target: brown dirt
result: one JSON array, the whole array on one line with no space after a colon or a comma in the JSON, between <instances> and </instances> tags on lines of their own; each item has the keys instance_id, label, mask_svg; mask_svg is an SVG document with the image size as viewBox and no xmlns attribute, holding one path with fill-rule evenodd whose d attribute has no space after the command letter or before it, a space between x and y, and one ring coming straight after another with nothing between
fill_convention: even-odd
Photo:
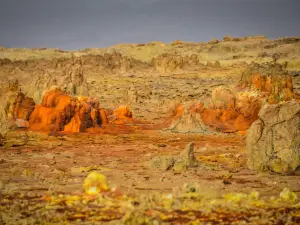
<instances>
[{"instance_id":1,"label":"brown dirt","mask_svg":"<svg viewBox=\"0 0 300 225\"><path fill-rule=\"evenodd\" d=\"M267 195L277 194L285 187L291 187L294 191L299 192L300 183L296 176L280 176L273 174L259 174L249 171L246 165L246 155L244 151L244 135L226 135L222 134L210 135L193 135L167 134L156 131L130 132L126 134L113 135L113 134L61 134L57 137L60 141L59 146L50 141L47 145L6 148L0 148L0 166L1 172L0 179L5 184L5 188L12 186L12 190L43 191L53 191L69 193L81 191L83 180L89 171L96 170L106 175L110 183L118 186L123 192L128 194L152 191L169 191L175 186L181 186L185 183L192 182L199 182L204 188L208 188L220 194L230 192L243 192L247 193L256 190ZM176 173L172 171L158 171L144 167L145 162L158 155L177 155L184 149L185 145L192 141L196 144L195 156L201 162L201 166L193 168L181 173ZM223 174L232 174L228 184L224 184ZM84 172L79 172L81 167Z\"/></svg>"}]
</instances>

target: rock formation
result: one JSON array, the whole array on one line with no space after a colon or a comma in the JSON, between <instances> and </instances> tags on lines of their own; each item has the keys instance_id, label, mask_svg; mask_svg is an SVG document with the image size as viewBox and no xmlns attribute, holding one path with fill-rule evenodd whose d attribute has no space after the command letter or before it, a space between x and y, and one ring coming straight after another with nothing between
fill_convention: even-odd
<instances>
[{"instance_id":1,"label":"rock formation","mask_svg":"<svg viewBox=\"0 0 300 225\"><path fill-rule=\"evenodd\" d=\"M38 104L40 103L45 91L49 90L52 86L56 86L60 88L69 95L76 96L89 96L89 86L87 80L86 71L110 73L121 73L136 69L148 69L149 64L123 55L118 52L114 51L111 53L106 53L102 55L84 55L76 57L75 56L64 58L66 57L49 59L37 59L17 60L13 61L9 59L0 59L1 71L3 71L12 77L18 80L20 88L21 88L23 93L32 98Z\"/></svg>"},{"instance_id":2,"label":"rock formation","mask_svg":"<svg viewBox=\"0 0 300 225\"><path fill-rule=\"evenodd\" d=\"M116 109L113 111L112 115L108 116L108 122L114 124L125 124L132 121L132 112L128 106L129 105L123 105L125 106L120 106Z\"/></svg>"},{"instance_id":3,"label":"rock formation","mask_svg":"<svg viewBox=\"0 0 300 225\"><path fill-rule=\"evenodd\" d=\"M175 105L176 109L174 113L173 120L171 124L166 130L169 131L176 133L209 133L209 131L205 125L203 124L200 112L202 112L203 108L203 104L190 104L186 103L188 104L181 104Z\"/></svg>"},{"instance_id":4,"label":"rock formation","mask_svg":"<svg viewBox=\"0 0 300 225\"><path fill-rule=\"evenodd\" d=\"M220 86L212 90L211 106L205 106L198 107L202 104L196 104L193 106L199 109L193 112L190 109L194 107L189 106L178 105L173 122L170 129L176 132L191 132L191 130L197 131L201 133L208 130L204 127L211 127L223 132L246 132L253 122L258 119L258 114L261 107L264 103L275 104L281 102L287 102L297 97L293 92L293 87L292 78L288 75L284 67L276 63L267 63L260 65L261 64L252 63L242 74L241 83L235 88Z\"/></svg>"},{"instance_id":5,"label":"rock formation","mask_svg":"<svg viewBox=\"0 0 300 225\"><path fill-rule=\"evenodd\" d=\"M13 128L27 128L32 131L51 132L63 131L68 132L83 132L90 128L94 129L103 127L104 125L113 124L118 125L132 122L132 113L128 106L119 106L116 110L112 111L101 108L98 100L93 98L77 96L72 96L55 86L45 93L40 104L35 105L33 99L28 97L19 90L19 85L17 80L13 80L4 88L5 92L1 93L1 98L3 102L1 110L1 132L7 131Z\"/></svg>"},{"instance_id":6,"label":"rock formation","mask_svg":"<svg viewBox=\"0 0 300 225\"><path fill-rule=\"evenodd\" d=\"M19 92L15 100L11 106L12 106L12 110L10 111L9 109L8 114L9 112L8 117L9 119L10 117L16 119L29 120L29 118L31 114L34 109L35 103L32 98L30 98L26 96L21 92ZM10 106L9 108L11 108Z\"/></svg>"},{"instance_id":7,"label":"rock formation","mask_svg":"<svg viewBox=\"0 0 300 225\"><path fill-rule=\"evenodd\" d=\"M75 112L75 105L72 100L71 97L64 93L58 88L54 88L54 89L47 92L45 94L42 101L42 104L36 106L31 116L29 121L31 130L45 131L49 132L50 131L59 131L63 130L64 124L74 116Z\"/></svg>"},{"instance_id":8,"label":"rock formation","mask_svg":"<svg viewBox=\"0 0 300 225\"><path fill-rule=\"evenodd\" d=\"M82 97L72 97L63 92L59 88L55 88L47 92L44 96L41 105L37 105L34 110L30 117L29 123L31 130L44 131L50 132L48 131L84 132L88 128L96 128L101 127L102 123L107 124L107 117L104 109L100 108L100 105L98 101L92 98Z\"/></svg>"},{"instance_id":9,"label":"rock formation","mask_svg":"<svg viewBox=\"0 0 300 225\"><path fill-rule=\"evenodd\" d=\"M259 113L259 119L253 123L248 131L246 142L246 147L248 154L248 165L250 169L261 171L270 171L278 173L286 174L294 172L300 165L300 103L293 101L280 104L273 105L267 104L263 106Z\"/></svg>"},{"instance_id":10,"label":"rock formation","mask_svg":"<svg viewBox=\"0 0 300 225\"><path fill-rule=\"evenodd\" d=\"M139 118L146 118L152 121L158 121L167 117L168 108L164 105L173 100L180 100L182 113L176 115L170 129L176 132L206 132L208 126L224 132L246 131L257 116L261 104L265 101L274 104L288 101L294 98L300 101L300 97L297 93L297 78L289 76L286 70L286 63L281 65L275 62L259 64L251 63L243 73L239 87L229 87L231 80L227 79L230 74L248 65L243 58L254 58L257 53L246 54L241 50L262 47L267 54L266 60L271 57L270 47L281 42L252 38L240 38L237 46L233 37L224 37L224 41L218 41L218 44L189 43L181 41L176 41L172 44L164 44L157 42L139 45L122 45L105 49L89 49L73 52L57 50L50 51L51 55L43 53L44 49L35 49L32 56L31 50L25 50L31 57L17 53L24 51L15 49L16 54L10 55L10 50L6 49L4 55L11 59L0 59L0 78L8 76L11 83L17 78L18 85L12 97L7 97L0 109L6 120L8 111L17 111L19 115L9 116L16 118L12 123L18 127L27 127L26 119L33 109L32 102L37 104L35 115L39 118L39 110L43 114L48 110L53 117L44 130L51 130L49 124L56 124L54 130L79 131L83 129L79 127L97 127L101 118L101 125L112 123L132 123L132 117L122 117L122 113L127 112L126 105L108 115L105 109L91 109L87 100L76 100L75 96L95 96L102 101L103 106L113 108L120 104L129 105ZM76 102L76 106L72 108L69 103L63 106L69 108L68 112L53 106L42 103L44 94L53 86L58 87L68 96ZM19 89L34 101L24 100L23 105L32 105L24 111L13 109L13 105L18 108L21 103L15 103ZM191 111L191 106L197 108L199 104L189 104L190 101L205 103L210 100L212 95L211 105L205 104L198 112ZM233 64L244 61L245 65L233 66L230 62L235 55L239 58ZM88 126L81 123L86 116L88 122ZM294 44L298 39L285 40ZM297 63L291 60L289 70L294 62L296 69ZM210 92L211 88L216 86L223 85ZM154 68L158 71L155 75L151 74ZM58 114L71 114L68 116L62 116ZM207 62L206 67L200 61ZM7 104L12 108L7 111ZM225 55L229 53L234 53L234 55ZM251 41L243 43L246 39Z\"/></svg>"},{"instance_id":11,"label":"rock formation","mask_svg":"<svg viewBox=\"0 0 300 225\"><path fill-rule=\"evenodd\" d=\"M285 67L277 63L273 62L271 63L267 63L261 64L253 63L249 65L249 66L242 74L240 86L244 87L248 87L254 90L257 90L266 94L267 100L270 104L274 104L278 103L282 101L286 101L290 100L294 98L292 77L289 75L285 69Z\"/></svg>"},{"instance_id":12,"label":"rock formation","mask_svg":"<svg viewBox=\"0 0 300 225\"><path fill-rule=\"evenodd\" d=\"M24 121L28 120L34 108L35 104L32 98L28 97L21 92L18 80L13 79L11 80L6 80L2 85L3 89L0 89L0 97L1 101L0 112L0 122L1 128L0 132L4 132L8 129L16 126L19 127L27 127L27 123Z\"/></svg>"},{"instance_id":13,"label":"rock formation","mask_svg":"<svg viewBox=\"0 0 300 225\"><path fill-rule=\"evenodd\" d=\"M165 171L167 170L171 170L172 169L177 172L181 172L186 170L191 167L194 167L199 165L199 163L196 159L194 153L194 143L188 143L185 148L179 155L175 156L159 156L155 157L148 162L146 162L145 166L148 167Z\"/></svg>"},{"instance_id":14,"label":"rock formation","mask_svg":"<svg viewBox=\"0 0 300 225\"><path fill-rule=\"evenodd\" d=\"M212 106L204 109L201 114L203 122L205 125L214 127L223 132L229 132L246 131L254 121L258 118L257 115L261 106L262 102L258 93L249 91L233 93L230 89L222 86L220 86L212 91Z\"/></svg>"},{"instance_id":15,"label":"rock formation","mask_svg":"<svg viewBox=\"0 0 300 225\"><path fill-rule=\"evenodd\" d=\"M173 132L192 133L210 133L208 127L214 128L216 130L227 133L240 132L245 132L258 117L258 113L260 109L262 102L259 95L251 92L233 93L227 88L221 86L213 90L212 99L212 104L209 106L205 106L201 103L189 103L176 105L176 110L173 110L172 125L167 129Z\"/></svg>"},{"instance_id":16,"label":"rock formation","mask_svg":"<svg viewBox=\"0 0 300 225\"><path fill-rule=\"evenodd\" d=\"M30 83L36 88L29 88L29 86L25 87L24 90L29 96L33 96L35 102L39 103L41 100L45 91L49 90L53 86L57 86L66 93L73 96L79 95L80 96L88 96L88 87L83 68L80 64L77 63L73 64L69 64L64 67L64 70L57 72L49 72L48 70L44 71L44 70L37 72L36 76L32 78L32 80Z\"/></svg>"},{"instance_id":17,"label":"rock formation","mask_svg":"<svg viewBox=\"0 0 300 225\"><path fill-rule=\"evenodd\" d=\"M222 86L220 86L212 90L212 103L215 108L223 108L225 107L234 108L236 99L236 97L232 90L229 88Z\"/></svg>"},{"instance_id":18,"label":"rock formation","mask_svg":"<svg viewBox=\"0 0 300 225\"><path fill-rule=\"evenodd\" d=\"M200 66L204 66L199 61L198 57L195 53L189 56L183 56L179 54L175 53L171 54L165 53L166 54L162 54L157 57L152 59L152 64L155 68L158 71L164 73L177 71L186 67Z\"/></svg>"},{"instance_id":19,"label":"rock formation","mask_svg":"<svg viewBox=\"0 0 300 225\"><path fill-rule=\"evenodd\" d=\"M107 70L113 73L121 72L127 72L133 69L145 69L149 67L148 63L137 60L130 57L124 56L119 52L114 51L110 53L105 53L102 55L90 55L80 56L84 66L96 68L99 70Z\"/></svg>"}]
</instances>

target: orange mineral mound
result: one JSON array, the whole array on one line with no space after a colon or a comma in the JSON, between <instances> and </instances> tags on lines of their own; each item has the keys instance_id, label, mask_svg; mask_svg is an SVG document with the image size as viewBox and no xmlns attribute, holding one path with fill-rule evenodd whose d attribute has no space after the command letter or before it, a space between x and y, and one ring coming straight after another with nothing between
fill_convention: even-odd
<instances>
[{"instance_id":1,"label":"orange mineral mound","mask_svg":"<svg viewBox=\"0 0 300 225\"><path fill-rule=\"evenodd\" d=\"M79 97L74 98L61 91L60 89L54 89L46 92L43 98L41 105L36 106L31 116L29 121L30 125L30 129L49 132L50 131L82 132L91 127L95 128L101 126L102 122L107 123L106 115L103 110L99 108L99 102L93 98Z\"/></svg>"},{"instance_id":2,"label":"orange mineral mound","mask_svg":"<svg viewBox=\"0 0 300 225\"><path fill-rule=\"evenodd\" d=\"M77 98L76 105L75 114L68 124L67 123L64 127L64 131L69 132L83 132L87 131L88 128L99 128L103 125L107 124L107 117L104 109L98 107L100 106L99 102L95 99L91 98Z\"/></svg>"},{"instance_id":3,"label":"orange mineral mound","mask_svg":"<svg viewBox=\"0 0 300 225\"><path fill-rule=\"evenodd\" d=\"M74 115L75 111L75 107L74 100L69 96L64 93L59 89L54 89L46 92L43 98L41 105L37 105L34 110L30 117L29 122L31 130L46 131L44 132L55 131L59 131L63 130L64 124L70 120Z\"/></svg>"},{"instance_id":4,"label":"orange mineral mound","mask_svg":"<svg viewBox=\"0 0 300 225\"><path fill-rule=\"evenodd\" d=\"M229 108L219 109L204 108L200 113L202 121L204 125L212 127L223 132L228 133L242 131L246 131L251 125L258 117L258 113L260 109L260 102L254 102L251 104L246 106L241 110L233 109Z\"/></svg>"},{"instance_id":5,"label":"orange mineral mound","mask_svg":"<svg viewBox=\"0 0 300 225\"><path fill-rule=\"evenodd\" d=\"M125 124L129 122L132 122L132 112L127 105L123 106L120 106L116 109L113 111L113 115L110 116L110 123L117 124Z\"/></svg>"},{"instance_id":6,"label":"orange mineral mound","mask_svg":"<svg viewBox=\"0 0 300 225\"><path fill-rule=\"evenodd\" d=\"M233 94L228 88L222 87L218 87L213 91L212 100L213 104L209 107L204 107L203 103L196 103L191 105L185 104L181 104L177 105L176 113L173 117L173 121L181 120L184 118L184 114L189 114L194 115L199 114L201 118L201 122L199 120L197 123L198 125L202 124L207 127L211 127L222 132L228 133L237 132L245 132L258 117L258 113L261 107L262 100L261 95L255 92L241 92ZM184 122L189 124L189 121Z\"/></svg>"},{"instance_id":7,"label":"orange mineral mound","mask_svg":"<svg viewBox=\"0 0 300 225\"><path fill-rule=\"evenodd\" d=\"M270 104L276 104L283 101L289 101L293 99L299 102L297 93L293 93L293 88L292 77L288 75L284 68L280 64L274 63L261 64L252 63L242 75L241 82L237 87L232 90L228 87L220 86L216 88L212 91L212 105L208 108L202 107L200 111L202 121L204 125L212 127L223 132L245 132L258 117L258 113L264 100ZM183 111L180 107L177 111Z\"/></svg>"},{"instance_id":8,"label":"orange mineral mound","mask_svg":"<svg viewBox=\"0 0 300 225\"><path fill-rule=\"evenodd\" d=\"M254 63L250 64L248 68L243 72L239 86L258 91L264 93L267 97L267 102L270 104L276 104L282 101L288 101L295 98L293 91L293 83L292 78L287 72L285 67L277 63L273 62L271 63L266 63L260 64Z\"/></svg>"},{"instance_id":9,"label":"orange mineral mound","mask_svg":"<svg viewBox=\"0 0 300 225\"><path fill-rule=\"evenodd\" d=\"M30 117L29 123L30 125L30 130L41 131L49 132L50 131L59 131L61 130L61 126L63 119L61 113L54 108L50 108L41 106L42 105L37 105L34 110Z\"/></svg>"},{"instance_id":10,"label":"orange mineral mound","mask_svg":"<svg viewBox=\"0 0 300 225\"><path fill-rule=\"evenodd\" d=\"M128 122L132 122L132 113L128 106L121 106L114 111L106 110L100 107L100 103L95 98L81 97L72 97L63 92L59 89L54 89L45 93L41 105L37 105L31 115L29 122L31 130L50 132L62 131L67 132L99 132L103 132L102 127L109 124L109 123L117 125L125 124ZM109 121L108 116L111 120Z\"/></svg>"},{"instance_id":11,"label":"orange mineral mound","mask_svg":"<svg viewBox=\"0 0 300 225\"><path fill-rule=\"evenodd\" d=\"M85 130L86 118L87 114L87 110L86 106L82 105L78 105L75 110L75 114L72 118L70 122L64 126L64 131L69 132L82 132Z\"/></svg>"},{"instance_id":12,"label":"orange mineral mound","mask_svg":"<svg viewBox=\"0 0 300 225\"><path fill-rule=\"evenodd\" d=\"M107 125L108 123L107 113L105 109L99 109L98 112L99 110L100 117L102 124L103 125Z\"/></svg>"},{"instance_id":13,"label":"orange mineral mound","mask_svg":"<svg viewBox=\"0 0 300 225\"><path fill-rule=\"evenodd\" d=\"M132 117L132 113L128 106L126 104L125 106L121 106L115 110L114 109L114 113L113 113L116 117L120 119L125 118L130 118Z\"/></svg>"},{"instance_id":14,"label":"orange mineral mound","mask_svg":"<svg viewBox=\"0 0 300 225\"><path fill-rule=\"evenodd\" d=\"M53 89L55 90L48 91L44 96L42 102L42 106L50 108L55 108L59 111L63 111L65 107L71 103L71 97L64 93L59 89Z\"/></svg>"}]
</instances>

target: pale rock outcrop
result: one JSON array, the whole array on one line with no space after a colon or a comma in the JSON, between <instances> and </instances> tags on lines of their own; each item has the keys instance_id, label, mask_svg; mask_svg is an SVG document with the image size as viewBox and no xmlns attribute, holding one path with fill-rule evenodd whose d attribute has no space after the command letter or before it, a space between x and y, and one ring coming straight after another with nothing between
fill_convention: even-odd
<instances>
[{"instance_id":1,"label":"pale rock outcrop","mask_svg":"<svg viewBox=\"0 0 300 225\"><path fill-rule=\"evenodd\" d=\"M196 159L194 153L194 143L188 143L185 148L179 155L175 156L160 156L154 157L151 161L147 162L145 166L148 167L155 169L163 170L164 171L173 169L174 171L178 172L182 172L186 170L191 167L195 167L199 165L199 163Z\"/></svg>"},{"instance_id":2,"label":"pale rock outcrop","mask_svg":"<svg viewBox=\"0 0 300 225\"><path fill-rule=\"evenodd\" d=\"M35 104L33 100L25 95L20 91L20 87L19 83L17 79L7 79L1 84L2 88L0 90L0 99L1 103L0 108L0 133L5 133L13 127L25 127L28 125L24 123L21 125L21 121L29 120L28 119L34 108Z\"/></svg>"},{"instance_id":3,"label":"pale rock outcrop","mask_svg":"<svg viewBox=\"0 0 300 225\"><path fill-rule=\"evenodd\" d=\"M24 90L28 96L32 96L36 103L40 103L45 91L49 90L51 87L55 86L59 88L69 95L76 96L76 95L81 96L88 96L88 85L84 73L83 67L79 64L71 64L66 66L64 70L58 73L52 73L48 71L42 71L32 78L30 83L33 85L26 86L28 87Z\"/></svg>"},{"instance_id":4,"label":"pale rock outcrop","mask_svg":"<svg viewBox=\"0 0 300 225\"><path fill-rule=\"evenodd\" d=\"M259 113L259 119L253 123L248 131L246 142L246 148L249 156L248 161L248 165L250 169L260 171L270 171L283 174L288 174L294 172L300 165L300 104L294 101L290 101L282 104L271 105L267 104L263 106Z\"/></svg>"},{"instance_id":5,"label":"pale rock outcrop","mask_svg":"<svg viewBox=\"0 0 300 225\"><path fill-rule=\"evenodd\" d=\"M183 56L177 53L164 53L155 58L152 59L152 64L158 72L167 73L177 71L184 69L191 69L191 67L199 67L204 66L203 64L199 62L199 57L195 54Z\"/></svg>"}]
</instances>

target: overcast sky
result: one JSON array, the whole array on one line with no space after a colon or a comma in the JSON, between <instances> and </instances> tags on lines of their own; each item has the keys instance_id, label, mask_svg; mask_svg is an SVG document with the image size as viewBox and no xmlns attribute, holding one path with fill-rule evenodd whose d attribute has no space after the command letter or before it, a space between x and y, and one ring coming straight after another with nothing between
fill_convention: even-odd
<instances>
[{"instance_id":1,"label":"overcast sky","mask_svg":"<svg viewBox=\"0 0 300 225\"><path fill-rule=\"evenodd\" d=\"M49 47L67 49L77 49L91 47L105 47L121 43L143 43L156 40L167 42L178 39L186 41L207 41L213 38L221 39L224 35L239 36L262 35L272 38L284 36L300 36L300 0L0 0L0 46L9 47Z\"/></svg>"}]
</instances>

